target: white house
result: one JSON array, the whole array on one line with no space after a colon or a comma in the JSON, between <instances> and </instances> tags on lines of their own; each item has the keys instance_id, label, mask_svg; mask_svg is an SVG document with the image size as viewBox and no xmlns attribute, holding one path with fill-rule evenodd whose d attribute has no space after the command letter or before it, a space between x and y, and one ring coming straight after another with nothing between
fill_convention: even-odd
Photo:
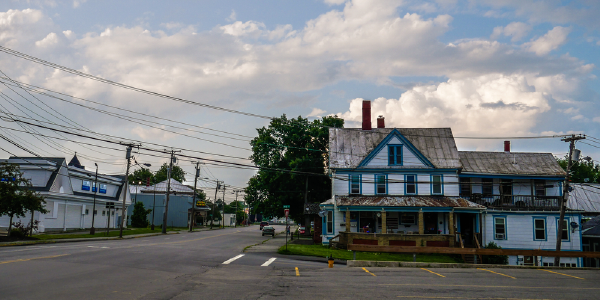
<instances>
[{"instance_id":1,"label":"white house","mask_svg":"<svg viewBox=\"0 0 600 300\"><path fill-rule=\"evenodd\" d=\"M95 199L95 209L94 228L118 228L122 217L122 211L123 191L125 194L126 207L130 205L130 195L124 187L124 176L112 176L101 174L96 177L96 169L86 170L79 162L75 155L67 165L65 158L45 157L11 157L3 162L19 165L24 177L30 180L34 190L40 193L46 201L47 214L34 213L34 219L39 221L39 231L43 232L90 228L92 224L92 213ZM18 221L29 224L31 219L31 213L22 218L13 218L13 223ZM9 216L1 216L0 221L0 227L8 228L9 222Z\"/></svg>"}]
</instances>

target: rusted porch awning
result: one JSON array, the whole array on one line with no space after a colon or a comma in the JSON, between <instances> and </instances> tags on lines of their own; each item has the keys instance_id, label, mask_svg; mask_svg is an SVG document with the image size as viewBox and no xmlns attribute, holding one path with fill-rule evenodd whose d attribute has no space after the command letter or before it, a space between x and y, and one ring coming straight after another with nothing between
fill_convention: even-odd
<instances>
[{"instance_id":1,"label":"rusted porch awning","mask_svg":"<svg viewBox=\"0 0 600 300\"><path fill-rule=\"evenodd\" d=\"M479 209L484 210L486 207L467 200L462 198L456 197L432 196L336 196L337 204L339 206L370 206L393 207L443 207L460 208Z\"/></svg>"}]
</instances>

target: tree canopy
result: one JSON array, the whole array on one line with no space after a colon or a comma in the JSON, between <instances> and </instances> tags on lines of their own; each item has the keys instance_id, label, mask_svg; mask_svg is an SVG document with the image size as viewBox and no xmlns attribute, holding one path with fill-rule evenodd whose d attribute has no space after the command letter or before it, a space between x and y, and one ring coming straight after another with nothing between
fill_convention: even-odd
<instances>
[{"instance_id":1,"label":"tree canopy","mask_svg":"<svg viewBox=\"0 0 600 300\"><path fill-rule=\"evenodd\" d=\"M335 116L330 116L312 121L301 117L289 119L285 115L272 120L268 126L257 129L258 136L250 142L253 152L250 157L256 166L261 167L257 174L250 179L245 190L245 199L252 208L252 214L259 213L268 218L284 215L283 205L290 205L290 213L293 219L300 220L303 214L304 200L306 189L306 181L308 180L307 198L309 203L321 202L331 198L331 181L326 172L328 157L329 127L343 127L344 120ZM292 173L288 171L293 171L299 173Z\"/></svg>"},{"instance_id":2,"label":"tree canopy","mask_svg":"<svg viewBox=\"0 0 600 300\"><path fill-rule=\"evenodd\" d=\"M154 185L154 174L147 168L143 168L143 167L139 169L136 169L133 173L129 175L128 180L129 178L129 184L137 184L142 181L142 184L146 184L148 178L150 178L150 183ZM165 173L165 177L166 179L166 175Z\"/></svg>"},{"instance_id":3,"label":"tree canopy","mask_svg":"<svg viewBox=\"0 0 600 300\"><path fill-rule=\"evenodd\" d=\"M170 164L164 163L158 171L154 174L154 178L155 182L161 182L167 179L167 170ZM185 174L184 170L180 167L175 165L173 165L173 169L171 173L171 178L172 178L180 182L184 182L185 180Z\"/></svg>"},{"instance_id":4,"label":"tree canopy","mask_svg":"<svg viewBox=\"0 0 600 300\"><path fill-rule=\"evenodd\" d=\"M576 183L600 183L600 164L594 164L593 160L588 160L573 161L571 169L571 176L570 181ZM568 156L562 159L558 159L559 165L566 171L568 164Z\"/></svg>"}]
</instances>

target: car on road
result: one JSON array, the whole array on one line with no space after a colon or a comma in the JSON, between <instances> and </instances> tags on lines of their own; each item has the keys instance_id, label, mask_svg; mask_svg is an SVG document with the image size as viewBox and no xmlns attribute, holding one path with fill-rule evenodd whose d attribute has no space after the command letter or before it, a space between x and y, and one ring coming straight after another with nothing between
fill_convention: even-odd
<instances>
[{"instance_id":1,"label":"car on road","mask_svg":"<svg viewBox=\"0 0 600 300\"><path fill-rule=\"evenodd\" d=\"M268 222L264 221L260 223L260 231L261 229L262 231L264 226L268 226L269 224Z\"/></svg>"},{"instance_id":2,"label":"car on road","mask_svg":"<svg viewBox=\"0 0 600 300\"><path fill-rule=\"evenodd\" d=\"M271 235L273 238L275 235L275 231L274 227L270 226L264 226L263 229L262 236L269 235Z\"/></svg>"}]
</instances>

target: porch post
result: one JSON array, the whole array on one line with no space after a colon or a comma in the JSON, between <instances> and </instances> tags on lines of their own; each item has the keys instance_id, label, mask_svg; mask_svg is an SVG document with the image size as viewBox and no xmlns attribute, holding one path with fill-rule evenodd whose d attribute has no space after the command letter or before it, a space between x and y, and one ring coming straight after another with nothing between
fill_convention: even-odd
<instances>
[{"instance_id":1,"label":"porch post","mask_svg":"<svg viewBox=\"0 0 600 300\"><path fill-rule=\"evenodd\" d=\"M346 220L345 224L346 230L344 231L349 232L350 232L351 228L351 225L350 212L348 208L346 211Z\"/></svg>"},{"instance_id":2,"label":"porch post","mask_svg":"<svg viewBox=\"0 0 600 300\"><path fill-rule=\"evenodd\" d=\"M449 226L448 224L449 230L449 234L453 236L455 235L454 226L454 213L455 212L451 211L449 213Z\"/></svg>"},{"instance_id":3,"label":"porch post","mask_svg":"<svg viewBox=\"0 0 600 300\"><path fill-rule=\"evenodd\" d=\"M387 233L387 225L386 227L387 223L386 212L384 211L380 212L382 213L382 233L385 234Z\"/></svg>"},{"instance_id":4,"label":"porch post","mask_svg":"<svg viewBox=\"0 0 600 300\"><path fill-rule=\"evenodd\" d=\"M422 209L419 210L418 219L418 224L419 234L422 235L424 234L424 215Z\"/></svg>"}]
</instances>

